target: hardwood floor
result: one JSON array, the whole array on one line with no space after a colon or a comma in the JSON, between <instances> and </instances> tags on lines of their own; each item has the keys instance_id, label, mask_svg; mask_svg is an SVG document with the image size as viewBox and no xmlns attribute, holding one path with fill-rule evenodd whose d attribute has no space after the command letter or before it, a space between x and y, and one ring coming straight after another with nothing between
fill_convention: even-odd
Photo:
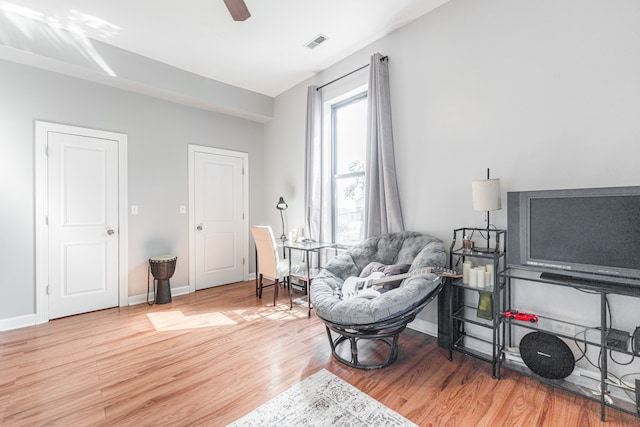
<instances>
[{"instance_id":1,"label":"hardwood floor","mask_svg":"<svg viewBox=\"0 0 640 427\"><path fill-rule=\"evenodd\" d=\"M309 320L303 307L289 311L287 294L282 291L278 307L270 306L272 288L267 289L261 301L254 296L254 282L244 282L210 289L174 298L172 303L152 306L143 305L105 310L52 321L42 325L0 333L0 422L3 426L84 425L222 426L242 416L320 369L325 368L421 426L619 426L640 425L640 419L614 410L607 410L607 422L601 424L599 404L548 387L508 371L500 381L491 378L489 364L456 354L453 362L447 361L447 351L438 347L434 338L408 329L400 337L400 357L394 364L381 370L362 371L346 367L332 359L324 326L314 314Z\"/></svg>"}]
</instances>

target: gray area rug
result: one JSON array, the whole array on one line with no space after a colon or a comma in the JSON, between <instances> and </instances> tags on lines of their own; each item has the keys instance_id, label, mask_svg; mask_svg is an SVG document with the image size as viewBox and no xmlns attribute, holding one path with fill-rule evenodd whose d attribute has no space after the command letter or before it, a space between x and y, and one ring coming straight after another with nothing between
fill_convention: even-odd
<instances>
[{"instance_id":1,"label":"gray area rug","mask_svg":"<svg viewBox=\"0 0 640 427\"><path fill-rule=\"evenodd\" d=\"M307 307L308 307L307 297L305 296L303 297L294 298L292 301L294 305L295 304L306 308Z\"/></svg>"},{"instance_id":2,"label":"gray area rug","mask_svg":"<svg viewBox=\"0 0 640 427\"><path fill-rule=\"evenodd\" d=\"M416 425L343 380L324 369L304 380L228 426L234 427L245 426L275 427L328 426L348 426L353 427L360 426L367 427L412 426Z\"/></svg>"}]
</instances>

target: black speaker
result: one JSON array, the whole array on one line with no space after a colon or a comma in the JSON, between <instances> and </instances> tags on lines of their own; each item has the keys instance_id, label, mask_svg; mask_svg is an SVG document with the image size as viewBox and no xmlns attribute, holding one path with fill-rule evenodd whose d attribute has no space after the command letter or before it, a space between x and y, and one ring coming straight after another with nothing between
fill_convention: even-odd
<instances>
[{"instance_id":1,"label":"black speaker","mask_svg":"<svg viewBox=\"0 0 640 427\"><path fill-rule=\"evenodd\" d=\"M640 381L639 379L635 379L635 390L636 406L638 415L640 415Z\"/></svg>"},{"instance_id":2,"label":"black speaker","mask_svg":"<svg viewBox=\"0 0 640 427\"><path fill-rule=\"evenodd\" d=\"M453 331L450 330L449 321L452 314L449 305L449 299L451 299L452 309L454 313L462 307L463 296L462 293L464 290L458 287L451 286L451 278L442 278L447 281L438 296L438 345L443 348L448 349L451 340L455 342L461 337L460 326L460 320L453 319Z\"/></svg>"},{"instance_id":3,"label":"black speaker","mask_svg":"<svg viewBox=\"0 0 640 427\"><path fill-rule=\"evenodd\" d=\"M640 380L636 378L636 410L638 411L638 415L640 415Z\"/></svg>"},{"instance_id":4,"label":"black speaker","mask_svg":"<svg viewBox=\"0 0 640 427\"><path fill-rule=\"evenodd\" d=\"M640 356L640 325L638 328L637 326L633 334L632 343L632 349L635 356Z\"/></svg>"},{"instance_id":5,"label":"black speaker","mask_svg":"<svg viewBox=\"0 0 640 427\"><path fill-rule=\"evenodd\" d=\"M528 368L535 373L545 378L552 379L560 379L565 378L571 374L575 366L575 359L572 352L565 342L553 335L541 332L533 332L524 336L520 342L519 348L521 357Z\"/></svg>"}]
</instances>

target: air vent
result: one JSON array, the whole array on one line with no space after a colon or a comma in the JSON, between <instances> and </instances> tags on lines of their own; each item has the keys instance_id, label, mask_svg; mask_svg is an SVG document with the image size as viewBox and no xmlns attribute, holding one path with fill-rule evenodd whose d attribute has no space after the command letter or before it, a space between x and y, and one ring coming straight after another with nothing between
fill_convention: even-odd
<instances>
[{"instance_id":1,"label":"air vent","mask_svg":"<svg viewBox=\"0 0 640 427\"><path fill-rule=\"evenodd\" d=\"M325 35L321 34L318 35L311 41L304 45L309 49L313 49L324 42L328 39Z\"/></svg>"}]
</instances>

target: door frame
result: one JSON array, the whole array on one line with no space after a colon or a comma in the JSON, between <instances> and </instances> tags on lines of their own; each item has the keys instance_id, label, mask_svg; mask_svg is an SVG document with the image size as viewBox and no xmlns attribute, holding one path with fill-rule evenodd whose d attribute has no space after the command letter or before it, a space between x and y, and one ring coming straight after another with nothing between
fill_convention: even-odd
<instances>
[{"instance_id":1,"label":"door frame","mask_svg":"<svg viewBox=\"0 0 640 427\"><path fill-rule=\"evenodd\" d=\"M188 144L188 174L189 208L189 292L192 293L196 291L196 265L195 261L196 247L196 238L195 233L197 225L195 219L195 152L201 152L209 154L241 158L243 163L243 180L242 184L243 194L243 226L242 239L243 273L243 281L248 281L248 270L249 266L248 247L249 232L248 227L249 188L248 184L249 180L248 153L191 144Z\"/></svg>"},{"instance_id":2,"label":"door frame","mask_svg":"<svg viewBox=\"0 0 640 427\"><path fill-rule=\"evenodd\" d=\"M128 209L127 138L125 134L35 120L35 219L36 267L35 276L36 324L49 322L49 309L47 291L49 272L49 263L48 254L49 240L47 220L48 210L48 175L47 144L49 132L66 133L104 139L116 140L118 147L118 216L119 224L118 275L119 307L128 306Z\"/></svg>"}]
</instances>

